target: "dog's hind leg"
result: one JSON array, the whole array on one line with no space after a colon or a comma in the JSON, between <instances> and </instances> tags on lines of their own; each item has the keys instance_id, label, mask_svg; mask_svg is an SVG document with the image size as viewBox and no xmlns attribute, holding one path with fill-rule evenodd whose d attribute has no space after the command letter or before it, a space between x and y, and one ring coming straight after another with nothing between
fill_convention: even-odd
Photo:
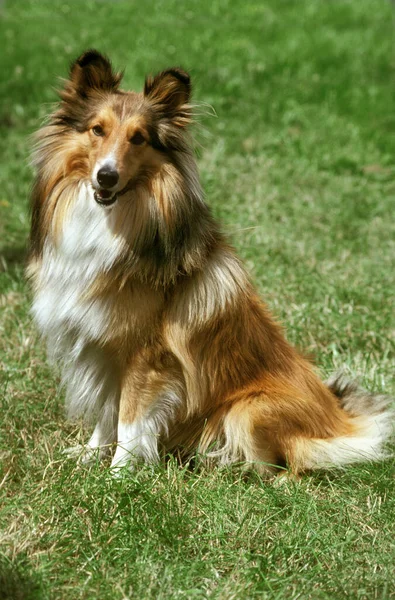
<instances>
[{"instance_id":1,"label":"dog's hind leg","mask_svg":"<svg viewBox=\"0 0 395 600\"><path fill-rule=\"evenodd\" d=\"M241 398L228 408L226 404L219 408L207 422L201 438L200 449L210 459L214 459L222 465L228 465L243 462L245 467L252 466L262 474L271 475L283 465L277 454L275 445L268 429L259 417L259 406L262 402L258 399L251 402L250 398ZM214 444L220 445L216 450L205 452Z\"/></svg>"},{"instance_id":2,"label":"dog's hind leg","mask_svg":"<svg viewBox=\"0 0 395 600\"><path fill-rule=\"evenodd\" d=\"M339 406L335 397L313 376L310 382L297 385L282 377L267 375L258 382L226 399L221 406L222 413L220 436L223 444L215 454L221 463L247 462L263 473L272 473L288 467L294 475L310 467L305 456L317 440L323 440L322 444L335 437L349 435L351 426L346 415Z\"/></svg>"}]
</instances>

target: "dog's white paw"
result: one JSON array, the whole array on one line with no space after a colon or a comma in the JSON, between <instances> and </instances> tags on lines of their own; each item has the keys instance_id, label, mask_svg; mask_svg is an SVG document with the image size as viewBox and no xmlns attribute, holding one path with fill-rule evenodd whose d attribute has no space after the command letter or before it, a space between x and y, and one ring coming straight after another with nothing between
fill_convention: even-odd
<instances>
[{"instance_id":1,"label":"dog's white paw","mask_svg":"<svg viewBox=\"0 0 395 600\"><path fill-rule=\"evenodd\" d=\"M110 468L111 476L115 479L120 479L126 474L134 472L138 467L140 465L144 462L144 458L140 455L136 454L118 446L114 456L112 460Z\"/></svg>"},{"instance_id":2,"label":"dog's white paw","mask_svg":"<svg viewBox=\"0 0 395 600\"><path fill-rule=\"evenodd\" d=\"M121 466L111 466L110 469L110 473L112 478L117 480L118 479L122 479L122 478L125 474L129 474L133 468L129 465L123 465Z\"/></svg>"},{"instance_id":3,"label":"dog's white paw","mask_svg":"<svg viewBox=\"0 0 395 600\"><path fill-rule=\"evenodd\" d=\"M272 482L273 486L277 488L288 488L300 482L300 477L288 471L285 471L277 475L276 475Z\"/></svg>"},{"instance_id":4,"label":"dog's white paw","mask_svg":"<svg viewBox=\"0 0 395 600\"><path fill-rule=\"evenodd\" d=\"M94 464L95 463L102 458L105 454L102 449L98 448L93 448L89 446L77 445L67 448L62 451L62 454L68 458L74 459L79 463L86 465Z\"/></svg>"},{"instance_id":5,"label":"dog's white paw","mask_svg":"<svg viewBox=\"0 0 395 600\"><path fill-rule=\"evenodd\" d=\"M74 446L66 448L62 450L62 454L67 457L72 458L78 458L84 451L85 446L79 444Z\"/></svg>"}]
</instances>

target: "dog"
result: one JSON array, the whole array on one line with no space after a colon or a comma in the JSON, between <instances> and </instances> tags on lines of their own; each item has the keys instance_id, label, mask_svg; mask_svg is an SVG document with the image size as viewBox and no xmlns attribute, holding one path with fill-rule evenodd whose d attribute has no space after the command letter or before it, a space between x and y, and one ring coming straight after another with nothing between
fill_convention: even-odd
<instances>
[{"instance_id":1,"label":"dog","mask_svg":"<svg viewBox=\"0 0 395 600\"><path fill-rule=\"evenodd\" d=\"M82 454L85 462L112 454L111 466L116 474L124 465L133 468L139 460L156 462L162 454L180 449L184 458L198 453L224 465L242 462L265 474L275 474L286 468L296 476L305 471L386 457L385 445L393 429L389 398L366 392L341 375L322 383L310 362L287 342L282 331L258 297L241 262L221 232L204 200L188 130L193 118L190 75L180 68L171 68L145 80L144 92L123 91L119 88L123 74L115 72L108 58L95 50L87 50L72 64L68 78L64 83L57 108L37 134L33 160L37 173L32 192L29 270L34 296L32 312L39 329L46 339L50 358L59 362L69 418L85 417L96 427Z\"/></svg>"}]
</instances>

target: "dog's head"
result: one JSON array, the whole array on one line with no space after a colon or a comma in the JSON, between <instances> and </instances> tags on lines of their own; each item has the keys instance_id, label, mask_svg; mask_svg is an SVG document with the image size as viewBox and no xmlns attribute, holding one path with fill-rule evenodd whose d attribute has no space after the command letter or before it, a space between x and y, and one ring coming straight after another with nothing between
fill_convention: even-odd
<instances>
[{"instance_id":1,"label":"dog's head","mask_svg":"<svg viewBox=\"0 0 395 600\"><path fill-rule=\"evenodd\" d=\"M54 117L54 123L60 126L74 155L73 164L76 164L76 154L80 157L78 164L80 170L93 187L96 201L100 204L109 206L151 172L159 168L169 153L182 149L185 143L183 132L192 119L189 102L191 91L190 76L180 68L172 68L146 79L143 93L126 92L119 89L123 73L115 73L108 58L94 50L89 50L80 56L71 66L69 77L60 93L62 102Z\"/></svg>"}]
</instances>

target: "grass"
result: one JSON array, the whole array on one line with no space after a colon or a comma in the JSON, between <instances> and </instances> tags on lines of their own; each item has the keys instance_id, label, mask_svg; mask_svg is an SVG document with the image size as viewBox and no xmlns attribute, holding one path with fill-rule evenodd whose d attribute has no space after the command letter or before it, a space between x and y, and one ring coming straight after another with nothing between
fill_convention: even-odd
<instances>
[{"instance_id":1,"label":"grass","mask_svg":"<svg viewBox=\"0 0 395 600\"><path fill-rule=\"evenodd\" d=\"M66 423L55 372L46 365L44 348L29 317L30 296L23 275L28 222L27 198L33 175L28 165L28 137L56 98L53 88L57 76L65 75L69 61L87 47L96 47L109 54L118 67L126 66L125 87L140 89L145 74L178 63L191 70L196 99L215 107L217 118L205 118L196 132L201 175L209 203L220 218L273 312L284 322L290 340L315 356L324 376L345 364L367 387L394 394L394 264L395 120L393 32L393 7L384 0L321 2L310 0L218 0L182 3L166 0L160 2L23 0L1 4L0 150L4 157L0 166L0 361L1 367L0 600L93 599L103 600L196 598L233 599L245 598L384 599L395 597L391 568L394 561L394 460L305 476L301 483L275 487L253 474L247 476L238 470L188 471L170 460L167 465L148 466L116 482L100 464L88 470L62 457L61 450L88 435L79 425Z\"/></svg>"}]
</instances>

